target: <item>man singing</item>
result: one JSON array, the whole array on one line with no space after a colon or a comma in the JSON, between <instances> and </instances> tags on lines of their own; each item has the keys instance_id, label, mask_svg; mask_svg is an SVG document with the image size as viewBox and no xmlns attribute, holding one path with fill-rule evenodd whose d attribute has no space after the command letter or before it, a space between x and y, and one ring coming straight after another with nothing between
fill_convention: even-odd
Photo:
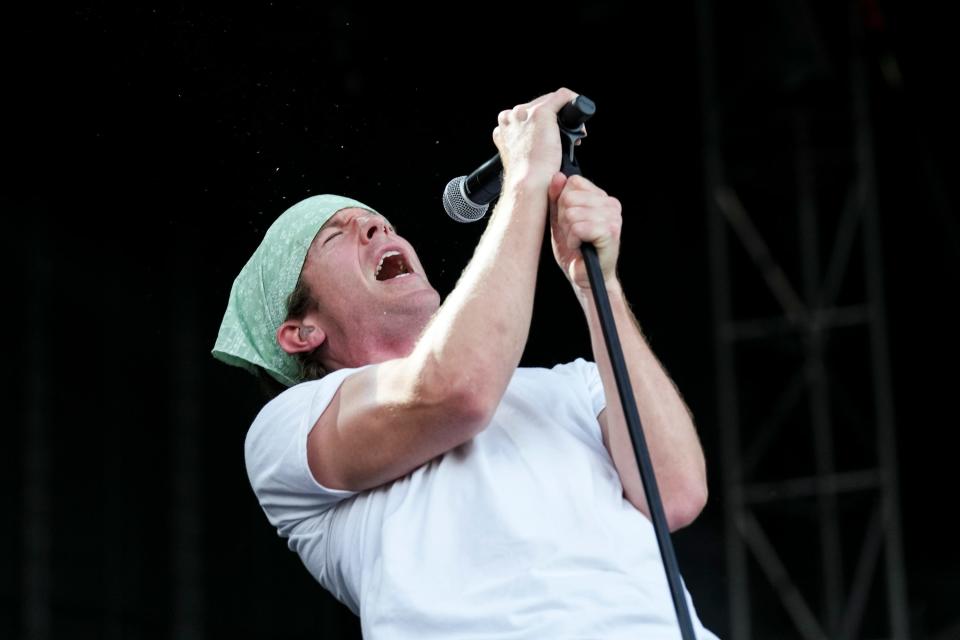
<instances>
[{"instance_id":1,"label":"man singing","mask_svg":"<svg viewBox=\"0 0 960 640\"><path fill-rule=\"evenodd\" d=\"M679 629L579 247L587 241L597 249L671 531L689 525L707 500L704 458L688 408L642 336L616 275L621 223L621 204L587 179L560 174L561 148L556 114L577 95L562 89L500 113L493 135L505 169L500 199L469 264L443 305L414 250L379 213L359 202L338 196L313 196L293 206L277 219L234 283L213 355L288 387L262 409L247 434L245 453L250 481L265 513L319 583L360 617L364 637L392 639L679 638ZM549 219L554 257L575 291L589 327L596 364L580 359L548 369L517 368L529 333L542 239ZM687 594L697 638L716 638L699 621Z\"/></svg>"}]
</instances>

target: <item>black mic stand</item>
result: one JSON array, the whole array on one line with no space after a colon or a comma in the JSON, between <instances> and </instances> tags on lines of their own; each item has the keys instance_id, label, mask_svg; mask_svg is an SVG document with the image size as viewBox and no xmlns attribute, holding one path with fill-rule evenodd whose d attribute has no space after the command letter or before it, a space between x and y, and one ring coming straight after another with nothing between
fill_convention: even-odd
<instances>
[{"instance_id":1,"label":"black mic stand","mask_svg":"<svg viewBox=\"0 0 960 640\"><path fill-rule=\"evenodd\" d=\"M589 243L582 243L581 249L617 386L643 485L680 628L683 640L695 640L691 619L684 594L678 567L641 423L603 277L595 247ZM561 110L558 116L563 154L561 170L566 176L582 175L574 153L576 142L585 135L582 126L595 112L595 104L584 96L579 96Z\"/></svg>"}]
</instances>

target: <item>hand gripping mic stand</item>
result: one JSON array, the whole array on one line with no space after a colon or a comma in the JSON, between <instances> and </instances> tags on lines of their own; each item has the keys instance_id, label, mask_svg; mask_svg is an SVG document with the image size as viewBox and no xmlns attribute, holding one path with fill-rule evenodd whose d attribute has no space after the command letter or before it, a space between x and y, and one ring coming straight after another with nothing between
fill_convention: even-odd
<instances>
[{"instance_id":1,"label":"hand gripping mic stand","mask_svg":"<svg viewBox=\"0 0 960 640\"><path fill-rule=\"evenodd\" d=\"M642 481L679 624L683 640L695 640L693 629L669 532L633 392L615 324L596 249L592 244L584 243L580 247L599 316L604 337ZM585 135L582 126L595 112L595 104L584 96L579 96L561 110L558 116L563 154L561 170L566 176L582 175L574 154L576 142Z\"/></svg>"}]
</instances>

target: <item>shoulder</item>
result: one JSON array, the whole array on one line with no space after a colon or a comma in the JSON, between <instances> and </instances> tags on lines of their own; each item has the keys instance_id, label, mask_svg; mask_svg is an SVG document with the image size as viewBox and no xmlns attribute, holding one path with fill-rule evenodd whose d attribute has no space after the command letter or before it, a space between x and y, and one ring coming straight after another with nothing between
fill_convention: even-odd
<instances>
[{"instance_id":1,"label":"shoulder","mask_svg":"<svg viewBox=\"0 0 960 640\"><path fill-rule=\"evenodd\" d=\"M328 505L351 494L346 492L330 489L316 483L307 466L307 440L311 427L326 408L344 380L360 369L342 369L331 373L319 380L308 381L291 387L266 404L255 418L246 436L244 450L246 468L251 486L271 520L277 525L290 514L291 507L299 508L305 506L314 507Z\"/></svg>"},{"instance_id":2,"label":"shoulder","mask_svg":"<svg viewBox=\"0 0 960 640\"><path fill-rule=\"evenodd\" d=\"M589 407L595 417L605 409L606 401L602 380L596 363L582 358L576 358L575 360L565 363L557 364L548 370L544 370L544 374L549 377L549 384L562 394L578 397Z\"/></svg>"},{"instance_id":3,"label":"shoulder","mask_svg":"<svg viewBox=\"0 0 960 640\"><path fill-rule=\"evenodd\" d=\"M596 363L580 358L572 361L555 365L549 368L520 368L511 385L511 398L519 400L523 404L536 407L541 416L554 417L560 425L577 426L576 432L589 434L592 443L603 438L597 419L606 407L606 400L603 386Z\"/></svg>"},{"instance_id":4,"label":"shoulder","mask_svg":"<svg viewBox=\"0 0 960 640\"><path fill-rule=\"evenodd\" d=\"M511 387L518 391L522 389L544 393L583 393L591 398L598 414L602 408L604 395L602 381L596 363L581 358L572 361L555 365L549 368L539 367L524 367L518 369L511 383Z\"/></svg>"},{"instance_id":5,"label":"shoulder","mask_svg":"<svg viewBox=\"0 0 960 640\"><path fill-rule=\"evenodd\" d=\"M258 413L246 435L245 450L248 459L260 449L269 449L271 442L276 442L278 436L295 433L302 429L304 435L324 411L345 379L363 368L339 369L317 380L306 381L289 388L268 402Z\"/></svg>"},{"instance_id":6,"label":"shoulder","mask_svg":"<svg viewBox=\"0 0 960 640\"><path fill-rule=\"evenodd\" d=\"M522 368L518 369L518 377L553 385L582 387L591 393L595 392L601 383L598 369L596 364L583 358L578 358L569 362L557 364L549 368L539 367Z\"/></svg>"},{"instance_id":7,"label":"shoulder","mask_svg":"<svg viewBox=\"0 0 960 640\"><path fill-rule=\"evenodd\" d=\"M575 360L565 363L558 364L550 369L553 374L568 378L589 379L598 374L596 364L583 358L576 358Z\"/></svg>"}]
</instances>

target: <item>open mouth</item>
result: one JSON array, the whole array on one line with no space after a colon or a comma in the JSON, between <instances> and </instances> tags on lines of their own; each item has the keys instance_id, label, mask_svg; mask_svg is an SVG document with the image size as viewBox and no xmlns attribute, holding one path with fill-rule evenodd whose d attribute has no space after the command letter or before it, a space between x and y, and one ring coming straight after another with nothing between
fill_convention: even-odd
<instances>
[{"instance_id":1,"label":"open mouth","mask_svg":"<svg viewBox=\"0 0 960 640\"><path fill-rule=\"evenodd\" d=\"M396 251L387 251L381 257L375 272L375 278L380 281L384 281L410 274L412 270L407 263L403 255Z\"/></svg>"}]
</instances>

